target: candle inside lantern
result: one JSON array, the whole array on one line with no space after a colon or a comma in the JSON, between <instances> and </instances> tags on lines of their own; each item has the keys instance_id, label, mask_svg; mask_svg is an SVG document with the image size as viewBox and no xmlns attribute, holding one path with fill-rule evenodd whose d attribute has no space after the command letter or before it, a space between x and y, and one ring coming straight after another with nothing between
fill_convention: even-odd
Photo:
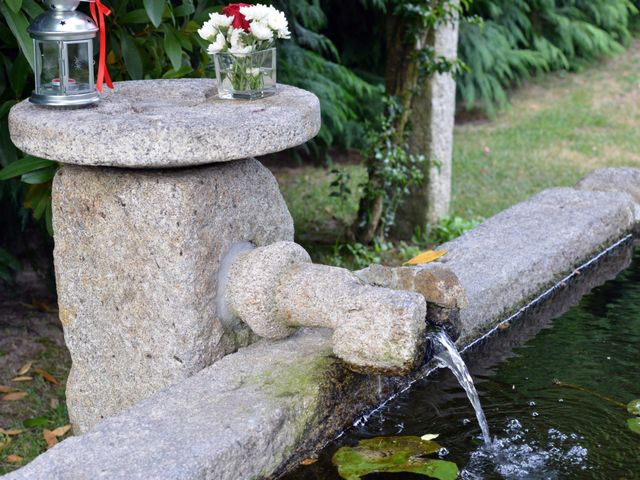
<instances>
[{"instance_id":1,"label":"candle inside lantern","mask_svg":"<svg viewBox=\"0 0 640 480\"><path fill-rule=\"evenodd\" d=\"M67 80L67 90L75 90L78 88L77 83L75 79L71 78ZM59 88L61 85L61 81L59 78L56 78L52 79L51 83L54 87Z\"/></svg>"}]
</instances>

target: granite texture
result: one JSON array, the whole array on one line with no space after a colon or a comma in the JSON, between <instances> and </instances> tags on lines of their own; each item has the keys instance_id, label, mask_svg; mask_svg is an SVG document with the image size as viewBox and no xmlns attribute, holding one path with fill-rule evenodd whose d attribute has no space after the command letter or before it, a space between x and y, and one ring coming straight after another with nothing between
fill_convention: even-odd
<instances>
[{"instance_id":1,"label":"granite texture","mask_svg":"<svg viewBox=\"0 0 640 480\"><path fill-rule=\"evenodd\" d=\"M624 167L617 167L615 168L605 168L594 171L578 182L576 188L582 190L613 192L625 192L631 195L636 203L640 206L640 169ZM638 221L640 221L640 215L638 215Z\"/></svg>"},{"instance_id":2,"label":"granite texture","mask_svg":"<svg viewBox=\"0 0 640 480\"><path fill-rule=\"evenodd\" d=\"M229 312L250 326L255 333L262 337L273 339L285 338L293 333L295 329L287 323L280 320L277 316L277 307L275 295L275 290L285 272L293 265L299 263L311 263L310 257L304 248L293 242L280 242L239 254L231 265L224 295Z\"/></svg>"},{"instance_id":3,"label":"granite texture","mask_svg":"<svg viewBox=\"0 0 640 480\"><path fill-rule=\"evenodd\" d=\"M83 165L149 168L184 167L246 158L281 151L301 144L315 137L321 126L319 100L311 93L291 86L279 85L277 95L255 101L225 100L217 98L215 81L206 79L182 79L178 80L153 80L117 82L114 91L106 89L98 105L91 108L75 109L59 109L39 107L25 100L12 108L9 117L9 127L12 140L17 147L29 154L65 163Z\"/></svg>"},{"instance_id":4,"label":"granite texture","mask_svg":"<svg viewBox=\"0 0 640 480\"><path fill-rule=\"evenodd\" d=\"M221 480L243 480L268 478L285 464L302 460L309 450L351 424L355 416L367 405L380 401L391 393L392 380L349 373L331 354L331 332L321 329L303 329L291 337L278 341L263 340L225 358L194 376L162 391L117 416L106 419L84 435L66 439L21 469L4 477L8 480L136 480L187 480L198 479Z\"/></svg>"},{"instance_id":5,"label":"granite texture","mask_svg":"<svg viewBox=\"0 0 640 480\"><path fill-rule=\"evenodd\" d=\"M283 338L291 334L297 326L333 328L333 351L336 356L346 362L351 369L360 372L406 374L422 359L426 324L426 303L421 295L405 291L369 286L349 271L341 268L312 264L309 255L302 247L292 242L279 242L238 254L230 268L225 297L229 311L246 323L258 335L273 339Z\"/></svg>"},{"instance_id":6,"label":"granite texture","mask_svg":"<svg viewBox=\"0 0 640 480\"><path fill-rule=\"evenodd\" d=\"M544 191L496 215L464 235L438 247L449 252L437 262L416 267L428 270L446 268L456 275L468 298L469 306L460 311L461 331L460 344L464 344L484 333L499 319L503 319L557 281L595 253L632 231L636 223L635 212L638 207L629 194L618 192L595 192L564 188L556 188Z\"/></svg>"},{"instance_id":7,"label":"granite texture","mask_svg":"<svg viewBox=\"0 0 640 480\"><path fill-rule=\"evenodd\" d=\"M371 285L419 293L427 301L427 323L439 328L445 328L449 334L454 340L458 338L461 330L460 319L460 310L468 306L468 299L465 291L455 274L450 270L441 266L433 266L428 269L424 269L419 266L411 267L390 267L379 265L372 265L354 273L362 280Z\"/></svg>"},{"instance_id":8,"label":"granite texture","mask_svg":"<svg viewBox=\"0 0 640 480\"><path fill-rule=\"evenodd\" d=\"M272 174L256 160L250 159L203 167L177 170L131 170L73 166L64 166L55 177L53 190L54 252L60 315L73 364L67 386L67 399L70 416L76 432L85 432L103 417L115 414L156 391L196 373L225 355L250 342L254 335L245 327L225 328L216 314L217 272L222 258L233 244L244 241L262 245L293 238L293 222Z\"/></svg>"},{"instance_id":9,"label":"granite texture","mask_svg":"<svg viewBox=\"0 0 640 480\"><path fill-rule=\"evenodd\" d=\"M333 330L333 351L336 356L346 362L350 369L363 373L405 375L415 368L424 355L423 349L426 329L426 302L422 296L415 293L366 285L351 272L345 269L312 264L298 264L289 269L282 278L276 290L277 317L290 325L313 326L330 326Z\"/></svg>"}]
</instances>

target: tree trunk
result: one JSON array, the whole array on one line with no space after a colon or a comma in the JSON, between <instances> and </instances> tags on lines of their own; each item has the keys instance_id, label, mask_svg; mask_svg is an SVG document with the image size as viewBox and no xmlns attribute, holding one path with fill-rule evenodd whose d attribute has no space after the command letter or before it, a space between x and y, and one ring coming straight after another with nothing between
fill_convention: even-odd
<instances>
[{"instance_id":1,"label":"tree trunk","mask_svg":"<svg viewBox=\"0 0 640 480\"><path fill-rule=\"evenodd\" d=\"M455 81L451 74L437 74L425 79L412 104L411 130L409 140L411 153L424 155L427 160L423 165L424 180L421 185L413 187L403 206L398 210L392 232L392 237L409 240L417 227L424 229L427 223L437 223L440 218L448 214L451 194L451 168L455 106ZM458 21L444 24L430 34L427 40L434 47L437 56L443 56L451 60L457 57Z\"/></svg>"},{"instance_id":2,"label":"tree trunk","mask_svg":"<svg viewBox=\"0 0 640 480\"><path fill-rule=\"evenodd\" d=\"M385 85L386 95L396 97L400 103L402 111L396 120L394 125L396 132L395 143L400 144L404 143L405 131L410 119L413 100L418 80L419 72L416 54L420 41L416 41L406 35L409 27L405 18L397 16L388 16L386 28L386 54ZM374 163L376 159L367 159L368 164L375 168L369 168L369 177L368 181L372 191L378 192L372 197L363 197L360 202L356 224L353 230L357 240L366 244L371 243L374 238L380 238L384 236L381 230L383 226L381 221L386 193L383 188L384 180L378 176Z\"/></svg>"}]
</instances>

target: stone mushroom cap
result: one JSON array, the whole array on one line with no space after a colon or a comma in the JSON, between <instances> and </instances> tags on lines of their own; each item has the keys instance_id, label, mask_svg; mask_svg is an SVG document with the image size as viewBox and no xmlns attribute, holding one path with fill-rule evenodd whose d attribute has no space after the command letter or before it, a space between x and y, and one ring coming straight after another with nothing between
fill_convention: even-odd
<instances>
[{"instance_id":1,"label":"stone mushroom cap","mask_svg":"<svg viewBox=\"0 0 640 480\"><path fill-rule=\"evenodd\" d=\"M106 89L96 107L80 109L56 109L37 106L26 100L13 107L9 117L10 135L15 145L28 154L70 164L138 168L156 168L181 167L222 162L274 153L299 145L313 138L319 131L321 124L319 99L313 94L298 88L279 84L276 95L255 101L218 99L215 81L207 79L178 79L117 82L113 91Z\"/></svg>"}]
</instances>

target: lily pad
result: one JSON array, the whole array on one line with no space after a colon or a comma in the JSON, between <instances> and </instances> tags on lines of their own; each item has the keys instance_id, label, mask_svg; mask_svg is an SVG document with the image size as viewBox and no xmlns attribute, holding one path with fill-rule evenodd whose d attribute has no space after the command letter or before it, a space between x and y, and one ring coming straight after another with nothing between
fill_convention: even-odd
<instances>
[{"instance_id":1,"label":"lily pad","mask_svg":"<svg viewBox=\"0 0 640 480\"><path fill-rule=\"evenodd\" d=\"M455 480L459 473L457 465L452 462L425 457L439 451L442 447L434 441L425 441L416 436L399 436L395 437L378 437L360 441L357 447L342 447L334 455L332 460L338 469L339 476L346 480L358 480L371 473L414 473L441 480Z\"/></svg>"},{"instance_id":2,"label":"lily pad","mask_svg":"<svg viewBox=\"0 0 640 480\"><path fill-rule=\"evenodd\" d=\"M636 418L631 418L627 420L627 424L630 430L635 433L640 434L640 417L634 417Z\"/></svg>"},{"instance_id":3,"label":"lily pad","mask_svg":"<svg viewBox=\"0 0 640 480\"><path fill-rule=\"evenodd\" d=\"M634 415L636 415L640 416L640 399L635 399L628 403L627 408L628 412Z\"/></svg>"}]
</instances>

